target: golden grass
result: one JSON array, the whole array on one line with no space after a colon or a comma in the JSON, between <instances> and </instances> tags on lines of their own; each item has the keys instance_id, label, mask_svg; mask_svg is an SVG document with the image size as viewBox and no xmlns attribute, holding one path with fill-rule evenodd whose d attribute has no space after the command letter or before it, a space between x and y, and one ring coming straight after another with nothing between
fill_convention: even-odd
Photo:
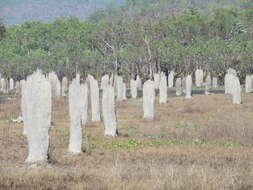
<instances>
[{"instance_id":1,"label":"golden grass","mask_svg":"<svg viewBox=\"0 0 253 190\"><path fill-rule=\"evenodd\" d=\"M167 104L160 105L156 102L156 115L154 121L146 121L142 119L142 103L141 99L125 101L117 105L119 136L114 139L103 136L103 124L100 122L94 123L89 120L84 130L84 153L73 157L67 153L69 132L68 108L66 99L54 100L53 126L50 132L51 136L50 151L50 164L45 167L32 168L24 164L27 153L27 145L26 138L22 136L22 125L10 122L20 114L19 99L6 100L0 104L0 189L107 189L125 189L129 190L144 189L232 189L249 190L253 188L253 94L243 95L243 105L232 105L230 96L224 95L194 96L190 101L183 98L170 98Z\"/></svg>"}]
</instances>

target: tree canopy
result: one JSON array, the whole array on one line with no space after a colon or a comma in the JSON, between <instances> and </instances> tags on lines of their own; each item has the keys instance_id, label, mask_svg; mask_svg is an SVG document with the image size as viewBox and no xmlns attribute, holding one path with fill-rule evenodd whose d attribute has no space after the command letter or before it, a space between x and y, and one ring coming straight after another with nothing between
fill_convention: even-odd
<instances>
[{"instance_id":1,"label":"tree canopy","mask_svg":"<svg viewBox=\"0 0 253 190\"><path fill-rule=\"evenodd\" d=\"M214 3L209 3L208 7L194 6L194 2L198 2L198 0L191 1L193 6L181 10L176 2L185 3L186 1L162 0L158 1L150 0L129 0L125 6L99 11L91 15L88 20L82 21L74 17L66 19L60 18L48 23L34 22L26 22L19 26L11 26L0 28L0 72L7 77L21 79L38 67L47 72L54 70L61 77L65 76L72 77L77 71L84 74L88 72L100 77L104 73L116 72L128 78L133 77L137 74L147 78L154 72L174 70L178 76L194 72L196 68L201 68L222 79L228 67L232 67L238 71L239 76L243 79L245 75L253 72L253 4L250 0L240 4L239 8L225 6L217 8ZM173 10L168 14L167 10ZM238 1L234 0L236 6Z\"/></svg>"}]
</instances>

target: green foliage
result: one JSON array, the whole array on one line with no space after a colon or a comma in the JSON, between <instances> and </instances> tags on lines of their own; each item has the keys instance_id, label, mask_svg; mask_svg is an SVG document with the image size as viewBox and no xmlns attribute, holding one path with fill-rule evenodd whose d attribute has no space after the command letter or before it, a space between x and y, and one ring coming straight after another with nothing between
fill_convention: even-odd
<instances>
[{"instance_id":1,"label":"green foliage","mask_svg":"<svg viewBox=\"0 0 253 190\"><path fill-rule=\"evenodd\" d=\"M237 147L246 146L239 143L226 142L225 144L224 142L224 146L227 147Z\"/></svg>"},{"instance_id":2,"label":"green foliage","mask_svg":"<svg viewBox=\"0 0 253 190\"><path fill-rule=\"evenodd\" d=\"M0 41L5 37L6 29L1 18L0 19Z\"/></svg>"},{"instance_id":3,"label":"green foliage","mask_svg":"<svg viewBox=\"0 0 253 190\"><path fill-rule=\"evenodd\" d=\"M32 22L26 22L19 26L9 26L0 41L0 72L7 77L12 77L16 79L22 79L38 67L47 72L54 70L58 73L59 77L67 76L71 78L77 71L85 75L88 72L100 77L104 73L118 72L128 79L139 73L145 79L157 71L175 70L177 76L181 76L187 73L193 73L196 68L201 68L222 79L229 66L236 69L241 79L244 79L245 75L253 72L253 58L252 54L253 44L253 8L249 1L239 3L237 0L213 1L194 0L190 2L186 0L162 0L158 1L150 0L128 1L125 6L117 8L111 8L92 14L87 21L81 21L73 17L67 19L59 18L50 23ZM240 5L240 9L233 8ZM229 3L233 7L227 7Z\"/></svg>"},{"instance_id":4,"label":"green foliage","mask_svg":"<svg viewBox=\"0 0 253 190\"><path fill-rule=\"evenodd\" d=\"M168 145L179 145L184 144L184 142L179 140L171 141L141 141L133 139L129 139L131 140L120 142L113 141L111 142L105 143L103 146L104 149L137 149L149 147L158 147Z\"/></svg>"},{"instance_id":5,"label":"green foliage","mask_svg":"<svg viewBox=\"0 0 253 190\"><path fill-rule=\"evenodd\" d=\"M204 140L199 138L193 138L192 140L192 144L199 145L204 143Z\"/></svg>"},{"instance_id":6,"label":"green foliage","mask_svg":"<svg viewBox=\"0 0 253 190\"><path fill-rule=\"evenodd\" d=\"M24 135L20 135L20 138L24 141L28 140L26 139L28 138Z\"/></svg>"}]
</instances>

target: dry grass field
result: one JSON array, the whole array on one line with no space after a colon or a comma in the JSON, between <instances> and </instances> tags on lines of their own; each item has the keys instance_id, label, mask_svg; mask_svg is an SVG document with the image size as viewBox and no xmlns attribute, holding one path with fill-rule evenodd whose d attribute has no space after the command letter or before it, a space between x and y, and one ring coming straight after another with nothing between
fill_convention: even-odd
<instances>
[{"instance_id":1,"label":"dry grass field","mask_svg":"<svg viewBox=\"0 0 253 190\"><path fill-rule=\"evenodd\" d=\"M117 110L119 136L115 138L104 137L102 122L94 123L89 120L83 131L83 145L84 153L76 156L71 155L67 153L68 147L69 129L68 107L66 99L55 100L53 108L53 126L50 132L51 136L50 151L50 162L47 166L35 167L27 166L24 162L27 155L27 144L26 139L22 134L22 125L10 122L20 114L19 99L11 99L0 102L0 189L19 189L23 190L32 189L64 189L79 190L83 189L94 190L100 189L105 190L117 189L132 190L156 190L179 189L193 190L226 189L249 190L253 189L253 94L243 95L243 105L233 105L229 95L217 94L206 96L202 95L194 96L191 100L187 100L182 97L170 97L167 104L160 105L156 101L156 115L154 121L146 121L142 119L142 98L118 103Z\"/></svg>"}]
</instances>

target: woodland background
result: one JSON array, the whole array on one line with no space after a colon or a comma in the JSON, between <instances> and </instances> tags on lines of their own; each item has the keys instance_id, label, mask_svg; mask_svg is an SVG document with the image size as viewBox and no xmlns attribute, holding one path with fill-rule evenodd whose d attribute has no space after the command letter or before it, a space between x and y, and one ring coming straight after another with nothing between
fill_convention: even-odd
<instances>
[{"instance_id":1,"label":"woodland background","mask_svg":"<svg viewBox=\"0 0 253 190\"><path fill-rule=\"evenodd\" d=\"M175 70L177 76L193 73L197 68L201 68L222 80L229 66L236 69L242 82L246 75L253 73L253 2L249 0L128 0L114 0L109 1L101 0L92 1L74 0L61 2L60 8L56 6L56 1L42 0L36 1L26 0L21 2L12 0L10 1L1 1L0 6L4 11L8 10L17 15L22 14L22 8L27 9L31 6L37 6L37 9L54 9L53 15L42 14L43 10L29 17L3 17L0 23L0 73L5 77L11 77L17 80L21 79L30 74L37 68L41 68L44 72L55 71L61 79L64 76L72 77L77 72L84 74L90 73L98 77L106 73L116 73L121 74L128 79L138 74L145 79L154 72ZM52 20L51 18L63 15L66 17L60 17ZM75 16L70 16L73 11Z\"/></svg>"}]
</instances>

